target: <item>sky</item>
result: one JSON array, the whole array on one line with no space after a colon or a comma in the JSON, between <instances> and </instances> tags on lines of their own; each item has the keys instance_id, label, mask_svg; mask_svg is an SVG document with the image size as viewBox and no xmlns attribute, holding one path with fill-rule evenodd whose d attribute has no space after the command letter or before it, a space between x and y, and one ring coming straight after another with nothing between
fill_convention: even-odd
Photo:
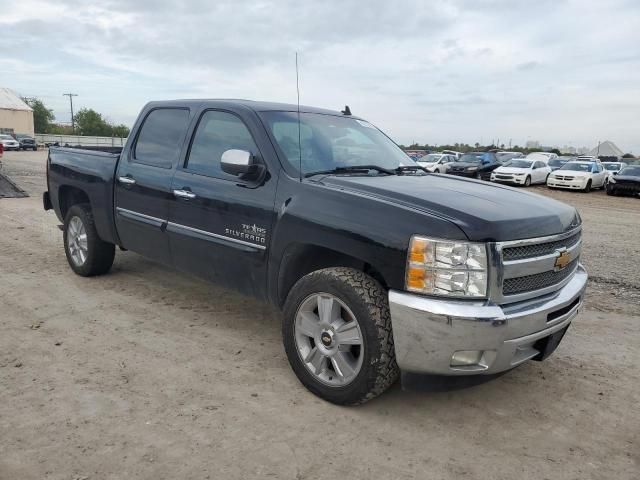
<instances>
[{"instance_id":1,"label":"sky","mask_svg":"<svg viewBox=\"0 0 640 480\"><path fill-rule=\"evenodd\" d=\"M58 122L70 122L68 99L61 94L75 92L74 108L94 108L114 122L132 125L140 108L149 100L185 98L243 98L296 103L295 51L299 53L301 103L338 110L348 104L354 114L366 118L402 144L488 143L499 140L503 144L523 145L529 139L546 145L595 146L599 140L611 140L626 152L640 153L640 0L457 0L445 1L395 0L252 1L236 0L100 0L0 0L0 85L40 99L53 109Z\"/></svg>"}]
</instances>

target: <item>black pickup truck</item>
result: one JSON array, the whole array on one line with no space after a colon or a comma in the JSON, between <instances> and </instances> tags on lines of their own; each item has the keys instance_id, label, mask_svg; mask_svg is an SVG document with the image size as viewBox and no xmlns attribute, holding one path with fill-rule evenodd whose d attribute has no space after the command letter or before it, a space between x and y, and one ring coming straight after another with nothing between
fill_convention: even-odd
<instances>
[{"instance_id":1,"label":"black pickup truck","mask_svg":"<svg viewBox=\"0 0 640 480\"><path fill-rule=\"evenodd\" d=\"M47 164L48 189L43 198L45 210L53 209L63 225L64 246L69 264L78 275L89 276L109 272L116 245L271 303L283 311L283 342L293 370L309 391L337 404L361 404L386 390L402 374L403 384L437 375L453 376L500 373L531 359L544 360L555 348L582 305L587 276L579 261L581 249L581 219L574 208L545 197L471 179L428 173L414 163L400 148L375 126L353 115L320 109L240 100L153 101L144 107L124 148L106 151L51 147Z\"/></svg>"}]
</instances>

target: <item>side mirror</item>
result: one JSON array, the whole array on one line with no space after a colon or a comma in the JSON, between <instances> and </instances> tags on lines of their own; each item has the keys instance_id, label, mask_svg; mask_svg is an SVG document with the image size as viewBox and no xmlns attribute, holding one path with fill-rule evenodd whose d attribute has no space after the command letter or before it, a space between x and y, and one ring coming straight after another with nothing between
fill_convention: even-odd
<instances>
[{"instance_id":1,"label":"side mirror","mask_svg":"<svg viewBox=\"0 0 640 480\"><path fill-rule=\"evenodd\" d=\"M249 181L259 180L263 175L266 169L263 165L257 162L255 157L248 151L237 149L231 149L224 152L221 157L221 168L223 172L237 176L242 180Z\"/></svg>"},{"instance_id":2,"label":"side mirror","mask_svg":"<svg viewBox=\"0 0 640 480\"><path fill-rule=\"evenodd\" d=\"M221 167L224 172L233 175L239 176L248 173L252 164L252 157L250 152L237 149L231 149L224 152L221 157Z\"/></svg>"},{"instance_id":3,"label":"side mirror","mask_svg":"<svg viewBox=\"0 0 640 480\"><path fill-rule=\"evenodd\" d=\"M613 175L616 175L620 172L615 171L614 170Z\"/></svg>"}]
</instances>

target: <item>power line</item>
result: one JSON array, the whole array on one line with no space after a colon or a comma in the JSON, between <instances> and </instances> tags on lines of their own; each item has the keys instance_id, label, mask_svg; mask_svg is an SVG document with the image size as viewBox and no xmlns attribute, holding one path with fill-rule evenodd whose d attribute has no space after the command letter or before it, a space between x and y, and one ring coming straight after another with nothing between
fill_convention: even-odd
<instances>
[{"instance_id":1,"label":"power line","mask_svg":"<svg viewBox=\"0 0 640 480\"><path fill-rule=\"evenodd\" d=\"M73 103L72 99L74 96L78 96L78 94L70 93L66 93L62 95L65 96L69 96L71 115L71 121L72 131L75 135L74 111L73 113Z\"/></svg>"}]
</instances>

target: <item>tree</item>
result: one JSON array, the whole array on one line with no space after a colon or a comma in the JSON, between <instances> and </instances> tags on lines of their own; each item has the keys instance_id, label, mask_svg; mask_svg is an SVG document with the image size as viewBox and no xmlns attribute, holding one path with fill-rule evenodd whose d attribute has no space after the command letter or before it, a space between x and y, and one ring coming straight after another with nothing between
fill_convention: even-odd
<instances>
[{"instance_id":1,"label":"tree","mask_svg":"<svg viewBox=\"0 0 640 480\"><path fill-rule=\"evenodd\" d=\"M127 137L129 133L129 129L125 124L113 125L101 114L92 109L84 108L79 110L75 116L75 121L77 133L84 136L106 136Z\"/></svg>"},{"instance_id":2,"label":"tree","mask_svg":"<svg viewBox=\"0 0 640 480\"><path fill-rule=\"evenodd\" d=\"M73 130L71 125L66 125L53 123L49 125L46 133L57 135L73 135Z\"/></svg>"},{"instance_id":3,"label":"tree","mask_svg":"<svg viewBox=\"0 0 640 480\"><path fill-rule=\"evenodd\" d=\"M89 136L111 136L112 129L108 122L103 118L101 114L92 109L83 108L76 113L74 118L77 131L80 135Z\"/></svg>"},{"instance_id":4,"label":"tree","mask_svg":"<svg viewBox=\"0 0 640 480\"><path fill-rule=\"evenodd\" d=\"M626 153L621 157L626 159L629 158L634 158L636 157L632 154L630 153Z\"/></svg>"},{"instance_id":5,"label":"tree","mask_svg":"<svg viewBox=\"0 0 640 480\"><path fill-rule=\"evenodd\" d=\"M23 101L29 105L33 109L34 127L36 133L48 133L48 131L52 122L55 118L53 110L47 108L42 101L36 98L23 98Z\"/></svg>"},{"instance_id":6,"label":"tree","mask_svg":"<svg viewBox=\"0 0 640 480\"><path fill-rule=\"evenodd\" d=\"M116 137L120 137L125 138L129 136L130 130L126 125L122 124L118 125L116 125L112 126L112 135Z\"/></svg>"}]
</instances>

